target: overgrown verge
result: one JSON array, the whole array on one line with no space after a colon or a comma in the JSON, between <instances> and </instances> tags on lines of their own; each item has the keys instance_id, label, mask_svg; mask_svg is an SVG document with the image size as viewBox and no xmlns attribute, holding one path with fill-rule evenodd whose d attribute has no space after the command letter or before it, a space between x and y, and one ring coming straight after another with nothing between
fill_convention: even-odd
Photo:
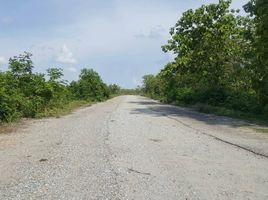
<instances>
[{"instance_id":1,"label":"overgrown verge","mask_svg":"<svg viewBox=\"0 0 268 200\"><path fill-rule=\"evenodd\" d=\"M247 120L247 121L259 124L266 125L268 124L268 118L264 115L246 112L243 112L226 108L224 107L220 107L203 104L198 104L194 105L191 105L189 106L197 111L205 113L213 114L235 118Z\"/></svg>"},{"instance_id":2,"label":"overgrown verge","mask_svg":"<svg viewBox=\"0 0 268 200\"><path fill-rule=\"evenodd\" d=\"M76 109L78 108L90 106L94 103L92 102L78 100L74 100L76 101L72 101L64 105L58 106L60 107L49 108L45 110L41 113L38 113L36 117L38 118L49 117L59 117L70 113Z\"/></svg>"},{"instance_id":3,"label":"overgrown verge","mask_svg":"<svg viewBox=\"0 0 268 200\"><path fill-rule=\"evenodd\" d=\"M18 121L22 118L34 118L52 116L59 116L63 114L68 113L75 108L82 106L89 105L94 102L103 101L110 98L112 96L119 93L120 87L114 84L112 85L106 85L102 80L98 73L91 69L82 69L78 80L70 83L62 79L63 75L63 70L59 68L49 68L45 74L34 72L34 68L30 53L25 52L24 54L10 58L8 70L4 72L0 72L0 123L8 123Z\"/></svg>"}]
</instances>

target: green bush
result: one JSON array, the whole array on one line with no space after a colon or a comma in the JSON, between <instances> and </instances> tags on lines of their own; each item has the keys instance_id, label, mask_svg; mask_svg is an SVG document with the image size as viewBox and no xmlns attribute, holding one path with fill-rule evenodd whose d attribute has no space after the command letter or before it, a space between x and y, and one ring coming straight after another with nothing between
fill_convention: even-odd
<instances>
[{"instance_id":1,"label":"green bush","mask_svg":"<svg viewBox=\"0 0 268 200\"><path fill-rule=\"evenodd\" d=\"M256 113L260 111L260 105L256 102L258 102L256 94L247 92L239 91L232 91L234 92L230 92L226 100L225 105L227 108L244 112L247 112Z\"/></svg>"},{"instance_id":2,"label":"green bush","mask_svg":"<svg viewBox=\"0 0 268 200\"><path fill-rule=\"evenodd\" d=\"M23 115L18 109L18 103L17 99L13 96L9 96L5 94L1 93L0 94L0 122L3 121L9 122L14 121L18 119Z\"/></svg>"},{"instance_id":3,"label":"green bush","mask_svg":"<svg viewBox=\"0 0 268 200\"><path fill-rule=\"evenodd\" d=\"M179 103L183 103L190 104L194 103L196 98L194 90L191 88L184 87L182 88L178 88L176 91L176 101Z\"/></svg>"},{"instance_id":4,"label":"green bush","mask_svg":"<svg viewBox=\"0 0 268 200\"><path fill-rule=\"evenodd\" d=\"M18 119L22 117L34 118L35 117L57 115L66 111L68 111L80 105L86 105L85 101L88 102L102 101L110 97L111 94L118 93L120 89L117 85L112 85L109 87L103 82L97 72L91 69L84 69L82 70L78 81L74 81L68 85L62 78L63 74L63 70L59 68L49 68L47 71L48 80L45 79L45 74L36 73L32 72L34 67L32 62L30 53L25 52L24 54L11 58L9 64L9 69L5 72L0 72L0 122L10 122Z\"/></svg>"}]
</instances>

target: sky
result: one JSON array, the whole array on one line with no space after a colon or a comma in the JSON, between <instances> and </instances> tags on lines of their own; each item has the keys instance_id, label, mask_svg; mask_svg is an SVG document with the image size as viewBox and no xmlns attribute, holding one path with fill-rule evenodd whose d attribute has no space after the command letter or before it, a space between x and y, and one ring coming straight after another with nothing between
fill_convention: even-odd
<instances>
[{"instance_id":1,"label":"sky","mask_svg":"<svg viewBox=\"0 0 268 200\"><path fill-rule=\"evenodd\" d=\"M63 68L66 80L77 80L81 69L84 68L92 68L97 71L105 82L109 84L115 83L125 88L134 88L141 84L142 76L146 74L156 74L166 64L171 61L173 56L171 54L162 52L161 46L165 44L169 38L169 31L171 27L175 25L182 13L191 8L196 8L203 4L216 3L219 1L217 0L108 0L24 0L0 0L0 70L3 71L7 69L9 58L20 54L25 51L33 53L33 58L35 71L45 73L46 69L50 67L54 67ZM233 0L232 8L241 8L249 0Z\"/></svg>"}]
</instances>

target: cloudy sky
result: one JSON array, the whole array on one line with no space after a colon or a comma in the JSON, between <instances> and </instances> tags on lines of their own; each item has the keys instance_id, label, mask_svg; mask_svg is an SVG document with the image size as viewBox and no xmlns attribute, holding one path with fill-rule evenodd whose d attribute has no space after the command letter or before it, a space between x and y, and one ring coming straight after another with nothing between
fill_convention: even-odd
<instances>
[{"instance_id":1,"label":"cloudy sky","mask_svg":"<svg viewBox=\"0 0 268 200\"><path fill-rule=\"evenodd\" d=\"M168 31L176 22L183 12L190 8L196 8L203 4L218 2L215 0L106 0L4 0L0 0L0 70L5 70L7 66L8 58L26 51L33 53L33 59L36 71L43 72L49 67L60 67L64 69L66 80L77 80L80 69L85 67L92 68L98 72L107 83L116 83L126 88L134 88L139 84L143 75L151 73L156 73L170 60L172 56L161 51L161 46L166 43L169 37ZM249 0L233 0L233 8L240 8Z\"/></svg>"}]
</instances>

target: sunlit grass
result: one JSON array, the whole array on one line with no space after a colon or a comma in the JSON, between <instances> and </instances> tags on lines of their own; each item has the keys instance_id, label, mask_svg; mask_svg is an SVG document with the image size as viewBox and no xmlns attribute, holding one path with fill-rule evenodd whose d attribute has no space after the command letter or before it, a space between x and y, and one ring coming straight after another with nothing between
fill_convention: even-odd
<instances>
[{"instance_id":1,"label":"sunlit grass","mask_svg":"<svg viewBox=\"0 0 268 200\"><path fill-rule=\"evenodd\" d=\"M254 128L252 129L256 131L256 132L268 134L268 128Z\"/></svg>"},{"instance_id":2,"label":"sunlit grass","mask_svg":"<svg viewBox=\"0 0 268 200\"><path fill-rule=\"evenodd\" d=\"M38 114L37 116L38 118L45 117L58 117L69 114L74 110L81 107L84 107L92 105L92 102L84 101L74 101L67 103L67 104L56 107L54 107L50 109L48 109L43 112Z\"/></svg>"}]
</instances>

